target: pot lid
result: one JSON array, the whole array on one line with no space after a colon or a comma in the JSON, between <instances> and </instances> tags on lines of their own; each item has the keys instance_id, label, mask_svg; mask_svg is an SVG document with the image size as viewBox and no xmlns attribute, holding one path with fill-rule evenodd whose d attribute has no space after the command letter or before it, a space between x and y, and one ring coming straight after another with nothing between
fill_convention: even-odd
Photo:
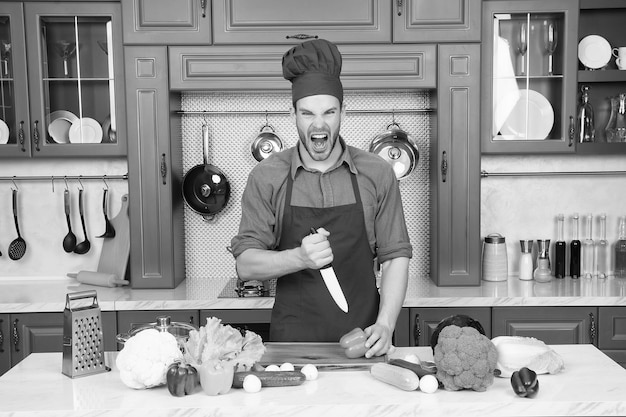
<instances>
[{"instance_id":1,"label":"pot lid","mask_svg":"<svg viewBox=\"0 0 626 417\"><path fill-rule=\"evenodd\" d=\"M179 341L187 339L191 330L198 330L197 327L191 324L182 322L172 322L170 316L156 316L156 322L143 324L132 328L129 332L120 334L117 335L117 340L122 343L126 341L131 337L144 330L151 329L155 329L161 332L168 332L175 336Z\"/></svg>"}]
</instances>

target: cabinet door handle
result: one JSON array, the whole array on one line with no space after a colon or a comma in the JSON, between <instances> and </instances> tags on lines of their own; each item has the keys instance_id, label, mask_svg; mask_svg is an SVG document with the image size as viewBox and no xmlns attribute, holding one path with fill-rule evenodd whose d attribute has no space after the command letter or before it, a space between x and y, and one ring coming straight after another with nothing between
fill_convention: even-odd
<instances>
[{"instance_id":1,"label":"cabinet door handle","mask_svg":"<svg viewBox=\"0 0 626 417\"><path fill-rule=\"evenodd\" d=\"M39 145L40 141L40 137L39 133L38 124L39 122L36 120L34 123L33 139L35 144L35 147L37 151L40 151L40 147Z\"/></svg>"},{"instance_id":2,"label":"cabinet door handle","mask_svg":"<svg viewBox=\"0 0 626 417\"><path fill-rule=\"evenodd\" d=\"M19 142L22 152L25 152L25 140L24 125L24 121L20 121L19 125L20 125L18 132L18 138Z\"/></svg>"},{"instance_id":3,"label":"cabinet door handle","mask_svg":"<svg viewBox=\"0 0 626 417\"><path fill-rule=\"evenodd\" d=\"M194 316L190 316L189 319L189 323L193 325L194 325Z\"/></svg>"},{"instance_id":4,"label":"cabinet door handle","mask_svg":"<svg viewBox=\"0 0 626 417\"><path fill-rule=\"evenodd\" d=\"M402 12L403 0L398 0L396 1L397 7L397 14L398 16L402 16Z\"/></svg>"},{"instance_id":5,"label":"cabinet door handle","mask_svg":"<svg viewBox=\"0 0 626 417\"><path fill-rule=\"evenodd\" d=\"M15 352L19 352L20 351L19 346L20 339L18 329L18 319L15 319L13 325L13 335L12 333L13 339L13 343Z\"/></svg>"},{"instance_id":6,"label":"cabinet door handle","mask_svg":"<svg viewBox=\"0 0 626 417\"><path fill-rule=\"evenodd\" d=\"M416 314L414 320L414 327L413 331L414 335L414 346L419 346L419 340L421 336L421 330L419 322L419 314Z\"/></svg>"},{"instance_id":7,"label":"cabinet door handle","mask_svg":"<svg viewBox=\"0 0 626 417\"><path fill-rule=\"evenodd\" d=\"M568 135L569 133L569 142L568 146L570 147L573 146L575 135L575 126L574 117L572 116L570 116L570 121L569 130Z\"/></svg>"},{"instance_id":8,"label":"cabinet door handle","mask_svg":"<svg viewBox=\"0 0 626 417\"><path fill-rule=\"evenodd\" d=\"M2 329L2 326L3 320L0 320L0 353L3 353L4 351L4 337Z\"/></svg>"},{"instance_id":9,"label":"cabinet door handle","mask_svg":"<svg viewBox=\"0 0 626 417\"><path fill-rule=\"evenodd\" d=\"M286 39L294 39L303 40L314 39L318 39L319 37L318 35L298 34L294 34L296 35L288 35L287 34Z\"/></svg>"},{"instance_id":10,"label":"cabinet door handle","mask_svg":"<svg viewBox=\"0 0 626 417\"><path fill-rule=\"evenodd\" d=\"M596 339L597 335L596 324L595 317L593 313L589 313L590 323L589 333L590 339L591 344L595 344Z\"/></svg>"},{"instance_id":11,"label":"cabinet door handle","mask_svg":"<svg viewBox=\"0 0 626 417\"><path fill-rule=\"evenodd\" d=\"M163 153L161 159L160 168L160 172L162 179L162 184L165 185L166 183L167 171L168 171L166 159L166 155L167 154Z\"/></svg>"},{"instance_id":12,"label":"cabinet door handle","mask_svg":"<svg viewBox=\"0 0 626 417\"><path fill-rule=\"evenodd\" d=\"M442 157L441 168L442 182L446 183L448 167L447 152L443 150Z\"/></svg>"},{"instance_id":13,"label":"cabinet door handle","mask_svg":"<svg viewBox=\"0 0 626 417\"><path fill-rule=\"evenodd\" d=\"M207 0L202 0L200 1L200 5L202 12L202 17L205 18L206 16L206 14Z\"/></svg>"}]
</instances>

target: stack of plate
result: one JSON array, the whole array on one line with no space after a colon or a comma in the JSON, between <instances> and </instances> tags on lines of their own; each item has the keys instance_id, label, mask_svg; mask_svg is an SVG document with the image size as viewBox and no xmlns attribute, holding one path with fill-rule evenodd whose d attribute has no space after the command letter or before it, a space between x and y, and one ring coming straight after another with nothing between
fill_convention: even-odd
<instances>
[{"instance_id":1,"label":"stack of plate","mask_svg":"<svg viewBox=\"0 0 626 417\"><path fill-rule=\"evenodd\" d=\"M588 35L581 40L578 45L578 57L582 64L588 69L594 70L605 67L610 61L612 54L611 46L607 40L601 36L597 35Z\"/></svg>"},{"instance_id":2,"label":"stack of plate","mask_svg":"<svg viewBox=\"0 0 626 417\"><path fill-rule=\"evenodd\" d=\"M9 129L6 123L1 119L0 120L0 144L4 144L8 143L9 137Z\"/></svg>"},{"instance_id":3,"label":"stack of plate","mask_svg":"<svg viewBox=\"0 0 626 417\"><path fill-rule=\"evenodd\" d=\"M49 119L48 132L54 141L58 143L98 143L102 141L103 135L102 126L96 120L87 117L79 118L71 112L63 110L59 110L51 113Z\"/></svg>"}]
</instances>

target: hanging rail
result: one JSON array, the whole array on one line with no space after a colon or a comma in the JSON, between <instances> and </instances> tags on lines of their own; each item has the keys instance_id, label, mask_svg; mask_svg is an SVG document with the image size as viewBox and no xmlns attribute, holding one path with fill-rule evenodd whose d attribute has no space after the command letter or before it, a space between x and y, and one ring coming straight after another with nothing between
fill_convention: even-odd
<instances>
[{"instance_id":1,"label":"hanging rail","mask_svg":"<svg viewBox=\"0 0 626 417\"><path fill-rule=\"evenodd\" d=\"M527 177L550 176L613 176L626 175L626 171L619 170L609 171L582 171L578 172L568 171L549 171L543 172L539 171L531 172L488 172L484 170L481 173L481 178L494 177L522 177L527 176Z\"/></svg>"},{"instance_id":2,"label":"hanging rail","mask_svg":"<svg viewBox=\"0 0 626 417\"><path fill-rule=\"evenodd\" d=\"M128 180L128 174L118 175L82 175L60 176L51 175L47 176L40 176L36 175L30 176L0 176L0 181L45 181L66 180L64 181L72 180L76 180L80 181L85 180L99 180L103 181L110 180Z\"/></svg>"},{"instance_id":3,"label":"hanging rail","mask_svg":"<svg viewBox=\"0 0 626 417\"><path fill-rule=\"evenodd\" d=\"M248 110L216 111L204 111L180 110L175 113L186 115L267 115L289 115L290 111L266 110L267 111L256 110L246 111ZM345 113L352 114L402 114L425 113L430 113L436 110L428 107L423 109L390 109L386 110L376 109L347 109Z\"/></svg>"}]
</instances>

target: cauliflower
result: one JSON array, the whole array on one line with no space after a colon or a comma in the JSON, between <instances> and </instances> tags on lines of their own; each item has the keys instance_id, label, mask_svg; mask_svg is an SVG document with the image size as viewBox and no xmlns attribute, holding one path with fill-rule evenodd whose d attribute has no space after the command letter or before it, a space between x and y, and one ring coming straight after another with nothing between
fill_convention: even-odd
<instances>
[{"instance_id":1,"label":"cauliflower","mask_svg":"<svg viewBox=\"0 0 626 417\"><path fill-rule=\"evenodd\" d=\"M183 356L176 339L173 335L167 332L160 332L155 329L146 329L129 338L125 343L123 348L119 353L116 360L116 365L119 370L122 382L130 388L139 389L149 388L165 384L166 380L166 371L173 362L182 360Z\"/></svg>"},{"instance_id":2,"label":"cauliflower","mask_svg":"<svg viewBox=\"0 0 626 417\"><path fill-rule=\"evenodd\" d=\"M446 389L451 390L471 389L477 391L485 391L493 382L498 357L496 348L491 340L472 327L461 327L454 325L448 325L441 330L438 341L434 351L434 359L437 369L437 377L443 384Z\"/></svg>"}]
</instances>

